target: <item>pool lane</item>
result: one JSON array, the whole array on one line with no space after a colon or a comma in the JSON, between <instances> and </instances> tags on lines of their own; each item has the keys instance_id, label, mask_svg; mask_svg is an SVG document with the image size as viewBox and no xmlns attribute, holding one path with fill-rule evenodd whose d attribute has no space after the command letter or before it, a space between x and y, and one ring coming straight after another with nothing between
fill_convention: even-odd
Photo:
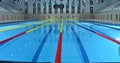
<instances>
[{"instance_id":1,"label":"pool lane","mask_svg":"<svg viewBox=\"0 0 120 63\"><path fill-rule=\"evenodd\" d=\"M38 60L36 61L38 62L50 62L54 63L56 54L57 47L59 36L60 27L60 23L55 23L57 24L53 24L52 27L52 31L46 40L46 41L42 49L41 55L40 53Z\"/></svg>"},{"instance_id":2,"label":"pool lane","mask_svg":"<svg viewBox=\"0 0 120 63\"><path fill-rule=\"evenodd\" d=\"M33 56L32 62L37 62L39 55L41 52L43 48L44 44L45 44L48 37L52 30L52 28L50 28L48 33L45 35L38 48L36 52L35 53L34 58Z\"/></svg>"},{"instance_id":3,"label":"pool lane","mask_svg":"<svg viewBox=\"0 0 120 63\"><path fill-rule=\"evenodd\" d=\"M32 28L19 33L20 34L17 34L13 36L0 41L0 45L1 44L5 43L15 38L20 36L31 32L45 26L49 24L49 22L44 23L46 24L39 25Z\"/></svg>"},{"instance_id":4,"label":"pool lane","mask_svg":"<svg viewBox=\"0 0 120 63\"><path fill-rule=\"evenodd\" d=\"M42 24L43 22L40 22L41 23L35 24L35 23L37 23L37 22L34 23L34 25L31 25L31 26L26 26L24 27L24 25L17 25L18 27L15 26L12 26L9 28L9 30L5 30L4 31L2 30L2 32L0 32L0 35L2 35L0 36L0 41L4 40L10 37L14 36L20 33L20 32L23 32L27 30L35 27ZM15 28L13 29L13 28ZM19 32L18 31L19 30ZM28 23L27 24L28 24ZM18 27L19 27L19 28ZM5 29L6 29L6 28Z\"/></svg>"},{"instance_id":5,"label":"pool lane","mask_svg":"<svg viewBox=\"0 0 120 63\"><path fill-rule=\"evenodd\" d=\"M118 30L106 27L102 26L95 25L90 23L82 23L79 25L86 26L88 28L96 31L102 33L102 34L112 38L118 41L119 43L120 41L120 33L119 35L120 30Z\"/></svg>"},{"instance_id":6,"label":"pool lane","mask_svg":"<svg viewBox=\"0 0 120 63\"><path fill-rule=\"evenodd\" d=\"M82 46L81 40L76 33L76 32L72 26L71 29L76 37L76 39L78 43L82 56L83 59L83 63L90 63L89 59L87 55L83 45Z\"/></svg>"},{"instance_id":7,"label":"pool lane","mask_svg":"<svg viewBox=\"0 0 120 63\"><path fill-rule=\"evenodd\" d=\"M120 60L118 59L120 59L118 51L119 51L118 48L119 50L119 45L115 43L114 43L111 41L104 38L100 36L95 34L95 33L90 32L90 31L85 29L81 27L76 25L75 23L74 25L76 33L81 40L82 43L85 49L86 53L87 54L90 61L91 62L120 62ZM108 32L108 30L106 29L103 30ZM81 23L76 23L79 24L83 24ZM78 27L75 27L76 26Z\"/></svg>"},{"instance_id":8,"label":"pool lane","mask_svg":"<svg viewBox=\"0 0 120 63\"><path fill-rule=\"evenodd\" d=\"M23 21L12 22L8 22L0 23L0 27L8 26L15 25L23 24L33 22L39 22L41 20L25 20Z\"/></svg>"},{"instance_id":9,"label":"pool lane","mask_svg":"<svg viewBox=\"0 0 120 63\"><path fill-rule=\"evenodd\" d=\"M72 33L71 26L70 26L66 24L62 25L62 26L57 24L57 25L55 24L52 28L53 30L52 31L46 40L43 47L42 48L41 53L38 55L39 57L36 62L50 62L54 63L54 62L58 63L65 62L84 62L81 52L80 48L78 44L75 36L73 34L75 33ZM62 39L61 37L61 32L62 34ZM69 38L67 37L69 34ZM62 40L62 43L61 41ZM72 51L74 52L71 52Z\"/></svg>"},{"instance_id":10,"label":"pool lane","mask_svg":"<svg viewBox=\"0 0 120 63\"><path fill-rule=\"evenodd\" d=\"M36 25L42 23L42 21L38 22L32 22L20 24L8 26L0 27L0 33L3 32L16 29L25 27L33 25Z\"/></svg>"},{"instance_id":11,"label":"pool lane","mask_svg":"<svg viewBox=\"0 0 120 63\"><path fill-rule=\"evenodd\" d=\"M83 23L75 24L77 23L71 22L73 23L80 27L85 29L95 34L100 36L113 42L117 44L120 44L120 41L115 39L115 38L112 37L106 34L107 33L112 32L107 29L107 28L103 30L106 30L106 33L104 33L96 29L95 30L96 26L95 28L88 26L84 26ZM115 31L115 30L114 29L114 31Z\"/></svg>"},{"instance_id":12,"label":"pool lane","mask_svg":"<svg viewBox=\"0 0 120 63\"><path fill-rule=\"evenodd\" d=\"M63 36L62 41L63 39L62 44L62 51L61 62L66 63L72 62L73 63L83 63L83 60L81 52L78 44L75 36L71 29L71 25L70 27L69 24L65 23L63 26Z\"/></svg>"},{"instance_id":13,"label":"pool lane","mask_svg":"<svg viewBox=\"0 0 120 63\"><path fill-rule=\"evenodd\" d=\"M120 26L110 25L101 24L97 23L93 23L94 25L101 26L113 29L118 30L120 31ZM92 24L92 23L91 22L91 24Z\"/></svg>"},{"instance_id":14,"label":"pool lane","mask_svg":"<svg viewBox=\"0 0 120 63\"><path fill-rule=\"evenodd\" d=\"M1 61L18 61L27 62L31 62L37 49L39 46L39 45L42 41L42 40L44 37L48 32L47 30L46 32L46 27L49 27L49 25L44 27L31 32L32 33L28 33L19 37L16 38L8 42L2 46L0 48L1 51L0 54L1 55L0 58Z\"/></svg>"}]
</instances>

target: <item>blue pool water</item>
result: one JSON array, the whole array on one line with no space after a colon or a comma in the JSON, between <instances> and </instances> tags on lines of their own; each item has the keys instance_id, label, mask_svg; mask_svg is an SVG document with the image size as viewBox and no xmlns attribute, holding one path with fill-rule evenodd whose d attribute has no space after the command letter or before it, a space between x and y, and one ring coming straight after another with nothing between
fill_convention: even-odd
<instances>
[{"instance_id":1,"label":"blue pool water","mask_svg":"<svg viewBox=\"0 0 120 63\"><path fill-rule=\"evenodd\" d=\"M63 28L62 37L62 41L61 62L70 63L83 63L102 62L120 62L120 48L119 50L120 45L112 41L98 35L90 31L89 30L91 30L97 32L98 32L112 38L120 42L120 30L115 30L120 28L120 26L111 25L98 23L96 24L90 22L86 22L74 21L73 22L69 21L64 21ZM50 62L54 63L55 61L56 53L59 39L60 31L60 26L61 22L59 21L58 21L54 23L51 23L43 27L37 29L29 33L24 34L15 38L4 43L0 44L0 61L4 61L23 62ZM16 24L7 25L7 26L1 24L0 29L1 30L8 28L11 28L19 26L23 26L27 24L31 24L30 26L20 27L22 28L17 28L10 30L5 30L7 31L0 32L0 42L4 40L14 36L27 30L32 29L46 23L47 22L41 21L35 21L30 22L24 22ZM82 26L88 29L90 29L88 30L87 30L79 26ZM34 24L32 23L37 23L35 22L39 22L39 24ZM108 26L110 27L105 27ZM113 28L108 28L111 27ZM112 29L115 28L117 29ZM99 24L101 25L98 25Z\"/></svg>"}]
</instances>

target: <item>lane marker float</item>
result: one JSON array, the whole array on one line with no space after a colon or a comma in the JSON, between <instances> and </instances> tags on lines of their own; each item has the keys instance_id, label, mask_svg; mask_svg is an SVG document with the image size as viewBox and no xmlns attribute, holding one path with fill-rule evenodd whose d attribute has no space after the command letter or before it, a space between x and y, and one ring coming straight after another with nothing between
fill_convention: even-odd
<instances>
[{"instance_id":1,"label":"lane marker float","mask_svg":"<svg viewBox=\"0 0 120 63\"><path fill-rule=\"evenodd\" d=\"M55 63L61 63L61 57L62 45L62 37L63 25L63 19L60 27L60 33L58 43L56 54L55 61Z\"/></svg>"}]
</instances>

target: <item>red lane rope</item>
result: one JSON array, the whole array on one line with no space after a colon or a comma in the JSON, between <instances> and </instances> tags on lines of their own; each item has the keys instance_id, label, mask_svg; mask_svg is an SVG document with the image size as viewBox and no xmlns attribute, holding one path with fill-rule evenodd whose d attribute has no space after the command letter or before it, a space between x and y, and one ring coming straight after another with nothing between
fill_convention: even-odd
<instances>
[{"instance_id":1,"label":"red lane rope","mask_svg":"<svg viewBox=\"0 0 120 63\"><path fill-rule=\"evenodd\" d=\"M114 42L120 45L120 41L118 41L114 39L107 36L101 34L97 32L96 33L96 34L102 37Z\"/></svg>"},{"instance_id":2,"label":"red lane rope","mask_svg":"<svg viewBox=\"0 0 120 63\"><path fill-rule=\"evenodd\" d=\"M55 63L61 63L61 56L62 44L62 33L60 33L59 38L57 50L56 54Z\"/></svg>"},{"instance_id":3,"label":"red lane rope","mask_svg":"<svg viewBox=\"0 0 120 63\"><path fill-rule=\"evenodd\" d=\"M99 36L100 36L113 42L119 45L120 45L120 41L119 41L115 39L105 35L97 31L94 31L85 27L84 27L73 22L71 22L85 29L98 35Z\"/></svg>"},{"instance_id":4,"label":"red lane rope","mask_svg":"<svg viewBox=\"0 0 120 63\"><path fill-rule=\"evenodd\" d=\"M10 40L11 40L15 38L24 34L26 34L26 32L22 32L22 33L16 35L7 39L0 41L0 44L2 44L9 41Z\"/></svg>"}]
</instances>

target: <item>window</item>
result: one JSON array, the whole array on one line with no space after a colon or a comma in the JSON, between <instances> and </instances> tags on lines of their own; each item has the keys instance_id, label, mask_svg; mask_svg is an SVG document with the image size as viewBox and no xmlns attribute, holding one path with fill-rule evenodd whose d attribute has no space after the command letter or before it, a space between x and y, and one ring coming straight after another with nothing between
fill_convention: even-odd
<instances>
[{"instance_id":1,"label":"window","mask_svg":"<svg viewBox=\"0 0 120 63\"><path fill-rule=\"evenodd\" d=\"M61 15L63 12L64 5L62 3L59 5L60 11Z\"/></svg>"},{"instance_id":2,"label":"window","mask_svg":"<svg viewBox=\"0 0 120 63\"><path fill-rule=\"evenodd\" d=\"M66 7L66 12L68 15L69 11L69 0L67 0Z\"/></svg>"},{"instance_id":3,"label":"window","mask_svg":"<svg viewBox=\"0 0 120 63\"><path fill-rule=\"evenodd\" d=\"M74 0L72 1L71 10L72 8L71 13L74 14L75 12L75 1Z\"/></svg>"},{"instance_id":4,"label":"window","mask_svg":"<svg viewBox=\"0 0 120 63\"><path fill-rule=\"evenodd\" d=\"M82 1L78 0L77 9L77 13L80 13L81 11L81 2Z\"/></svg>"},{"instance_id":5,"label":"window","mask_svg":"<svg viewBox=\"0 0 120 63\"><path fill-rule=\"evenodd\" d=\"M42 1L38 0L37 6L38 10L37 8L39 15L41 12L41 6L40 2Z\"/></svg>"},{"instance_id":6,"label":"window","mask_svg":"<svg viewBox=\"0 0 120 63\"><path fill-rule=\"evenodd\" d=\"M25 13L28 13L28 2L29 1L25 0Z\"/></svg>"},{"instance_id":7,"label":"window","mask_svg":"<svg viewBox=\"0 0 120 63\"><path fill-rule=\"evenodd\" d=\"M44 0L43 5L43 13L46 14L46 1Z\"/></svg>"},{"instance_id":8,"label":"window","mask_svg":"<svg viewBox=\"0 0 120 63\"><path fill-rule=\"evenodd\" d=\"M37 13L36 12L36 2L37 1L33 0L33 14Z\"/></svg>"},{"instance_id":9,"label":"window","mask_svg":"<svg viewBox=\"0 0 120 63\"><path fill-rule=\"evenodd\" d=\"M86 9L86 0L82 0L82 13L85 13Z\"/></svg>"},{"instance_id":10,"label":"window","mask_svg":"<svg viewBox=\"0 0 120 63\"><path fill-rule=\"evenodd\" d=\"M52 12L52 1L50 0L49 3L49 14L53 13Z\"/></svg>"},{"instance_id":11,"label":"window","mask_svg":"<svg viewBox=\"0 0 120 63\"><path fill-rule=\"evenodd\" d=\"M101 0L101 3L104 3L104 0Z\"/></svg>"},{"instance_id":12,"label":"window","mask_svg":"<svg viewBox=\"0 0 120 63\"><path fill-rule=\"evenodd\" d=\"M93 5L93 0L90 0L90 5Z\"/></svg>"},{"instance_id":13,"label":"window","mask_svg":"<svg viewBox=\"0 0 120 63\"><path fill-rule=\"evenodd\" d=\"M54 2L54 10L55 8L54 13L57 14L58 12L58 4L56 0Z\"/></svg>"},{"instance_id":14,"label":"window","mask_svg":"<svg viewBox=\"0 0 120 63\"><path fill-rule=\"evenodd\" d=\"M90 13L93 13L93 7L90 7Z\"/></svg>"}]
</instances>

